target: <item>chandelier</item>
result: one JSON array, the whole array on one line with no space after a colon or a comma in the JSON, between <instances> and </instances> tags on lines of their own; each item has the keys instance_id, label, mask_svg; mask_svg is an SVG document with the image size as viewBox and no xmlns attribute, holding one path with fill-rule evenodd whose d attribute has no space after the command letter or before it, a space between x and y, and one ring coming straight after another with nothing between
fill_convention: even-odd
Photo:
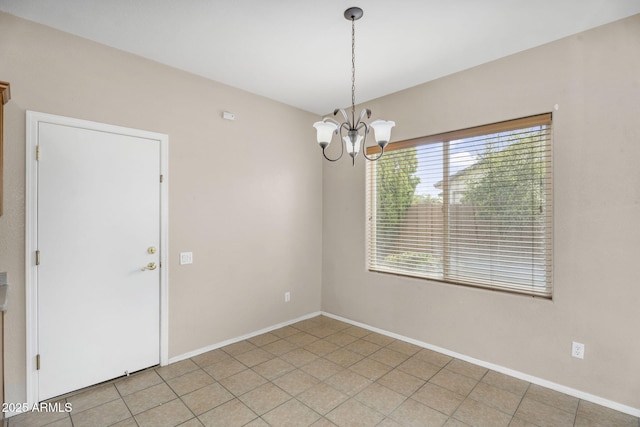
<instances>
[{"instance_id":1,"label":"chandelier","mask_svg":"<svg viewBox=\"0 0 640 427\"><path fill-rule=\"evenodd\" d=\"M345 120L341 123L331 118L326 118L313 124L317 131L317 141L322 149L323 155L326 159L333 162L338 160L343 156L345 149L352 159L352 163L355 164L355 159L361 149L364 157L368 160L373 161L377 160L384 154L384 150L390 140L391 128L395 126L395 121L376 120L369 124L363 121L365 115L370 118L371 110L364 108L356 121L355 106L355 21L363 17L363 9L356 7L351 7L344 12L345 19L350 20L352 24L352 72L351 103L351 118L343 108L336 108L332 114L336 116L339 111ZM325 150L330 144L334 134L339 134L340 138L344 141L344 145L341 144L341 152L339 156L333 159L327 156ZM369 158L366 153L366 139L371 129L373 129L376 142L381 150L377 157Z\"/></svg>"}]
</instances>

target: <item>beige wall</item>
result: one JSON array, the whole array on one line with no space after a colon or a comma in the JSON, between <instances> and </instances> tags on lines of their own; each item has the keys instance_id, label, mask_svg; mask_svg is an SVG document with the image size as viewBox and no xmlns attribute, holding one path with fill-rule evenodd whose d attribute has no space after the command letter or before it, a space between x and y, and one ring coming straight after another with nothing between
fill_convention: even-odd
<instances>
[{"instance_id":1,"label":"beige wall","mask_svg":"<svg viewBox=\"0 0 640 427\"><path fill-rule=\"evenodd\" d=\"M318 118L312 114L24 20L0 12L0 79L11 82L12 99L6 106L4 216L0 217L0 271L7 271L11 285L9 310L5 319L5 361L8 401L23 402L25 397L25 291L24 287L25 159L25 113L26 109L169 134L169 260L169 358L302 316L320 310L321 285L322 167L311 124ZM194 265L177 265L180 251L194 252ZM225 109L237 115L234 122L222 120L221 114ZM284 304L284 291L292 291L292 303Z\"/></svg>"},{"instance_id":2,"label":"beige wall","mask_svg":"<svg viewBox=\"0 0 640 427\"><path fill-rule=\"evenodd\" d=\"M393 140L401 140L552 111L554 115L554 294L553 301L367 272L365 254L365 167L361 158L355 167L325 163L323 178L323 307L326 311L635 408L640 408L640 280L638 276L640 244L640 14L630 18L468 70L367 103L376 116L397 121ZM569 357L573 340L586 344L584 361Z\"/></svg>"}]
</instances>

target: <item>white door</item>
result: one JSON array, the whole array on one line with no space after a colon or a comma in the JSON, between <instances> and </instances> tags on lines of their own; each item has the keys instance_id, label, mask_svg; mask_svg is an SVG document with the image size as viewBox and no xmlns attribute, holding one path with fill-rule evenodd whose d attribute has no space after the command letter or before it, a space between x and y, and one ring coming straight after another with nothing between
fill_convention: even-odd
<instances>
[{"instance_id":1,"label":"white door","mask_svg":"<svg viewBox=\"0 0 640 427\"><path fill-rule=\"evenodd\" d=\"M37 248L39 253L37 271L37 352L39 356L38 397L40 401L158 364L160 355L160 166L160 141L118 133L73 126L38 122L37 199Z\"/></svg>"}]
</instances>

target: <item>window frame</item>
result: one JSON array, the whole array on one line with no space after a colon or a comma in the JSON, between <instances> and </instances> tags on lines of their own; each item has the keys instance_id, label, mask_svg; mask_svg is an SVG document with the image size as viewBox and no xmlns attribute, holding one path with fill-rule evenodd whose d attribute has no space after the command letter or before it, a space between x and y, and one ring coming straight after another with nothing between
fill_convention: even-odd
<instances>
[{"instance_id":1,"label":"window frame","mask_svg":"<svg viewBox=\"0 0 640 427\"><path fill-rule=\"evenodd\" d=\"M442 232L444 236L442 270L442 278L400 270L394 271L392 267L381 268L374 259L377 255L376 218L376 208L377 190L375 184L377 167L375 162L367 163L366 180L367 226L366 250L367 254L367 271L372 272L414 278L470 287L518 294L549 299L553 298L553 186L553 137L552 112L535 115L447 132L391 143L385 149L385 154L398 150L423 147L431 144L442 143L442 153L443 197ZM544 249L545 285L543 291L533 285L529 288L522 285L492 285L480 282L453 280L447 274L449 258L451 254L448 215L450 208L449 192L450 164L448 144L453 141L476 137L486 136L538 126L548 126L547 135L544 140L545 148L544 166L545 170L545 184ZM380 153L380 146L367 147L367 155L375 155Z\"/></svg>"}]
</instances>

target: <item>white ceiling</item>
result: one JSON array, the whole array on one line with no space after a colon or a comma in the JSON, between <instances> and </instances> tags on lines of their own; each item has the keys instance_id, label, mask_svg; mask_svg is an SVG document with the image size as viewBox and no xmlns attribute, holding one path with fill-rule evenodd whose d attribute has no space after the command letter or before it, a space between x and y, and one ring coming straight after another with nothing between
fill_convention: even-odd
<instances>
[{"instance_id":1,"label":"white ceiling","mask_svg":"<svg viewBox=\"0 0 640 427\"><path fill-rule=\"evenodd\" d=\"M343 16L344 9L359 5L364 11L364 17L356 23L356 101L360 103L607 23L640 13L640 0L347 0L16 0L0 0L0 10L114 47L318 114L326 114L335 108L350 105L351 75L351 25Z\"/></svg>"}]
</instances>

